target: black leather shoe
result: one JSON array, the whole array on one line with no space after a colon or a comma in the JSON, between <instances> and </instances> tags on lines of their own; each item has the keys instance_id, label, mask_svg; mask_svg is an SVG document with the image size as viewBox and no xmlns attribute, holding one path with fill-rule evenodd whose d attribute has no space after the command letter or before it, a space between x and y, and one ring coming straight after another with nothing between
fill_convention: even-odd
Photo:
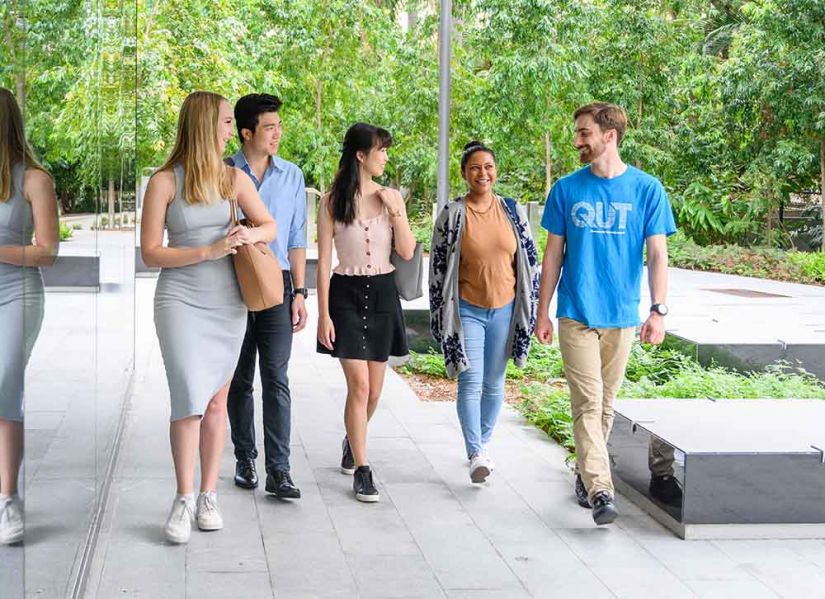
<instances>
[{"instance_id":1,"label":"black leather shoe","mask_svg":"<svg viewBox=\"0 0 825 599\"><path fill-rule=\"evenodd\" d=\"M618 515L612 498L609 492L605 491L600 491L595 494L592 503L592 515L594 522L598 525L603 525L612 523Z\"/></svg>"},{"instance_id":2,"label":"black leather shoe","mask_svg":"<svg viewBox=\"0 0 825 599\"><path fill-rule=\"evenodd\" d=\"M588 494L580 474L577 473L575 483L575 493L578 505L589 510L591 506L588 499Z\"/></svg>"},{"instance_id":3,"label":"black leather shoe","mask_svg":"<svg viewBox=\"0 0 825 599\"><path fill-rule=\"evenodd\" d=\"M659 476L653 475L650 480L649 489L650 496L667 505L678 507L682 506L683 496L683 491L678 481L675 477L668 475L661 475Z\"/></svg>"},{"instance_id":4,"label":"black leather shoe","mask_svg":"<svg viewBox=\"0 0 825 599\"><path fill-rule=\"evenodd\" d=\"M258 485L258 477L254 459L247 459L243 460L237 460L234 481L236 486L246 489L255 489Z\"/></svg>"},{"instance_id":5,"label":"black leather shoe","mask_svg":"<svg viewBox=\"0 0 825 599\"><path fill-rule=\"evenodd\" d=\"M380 494L373 481L373 475L370 466L365 465L357 468L354 473L353 478L353 488L355 496L358 501L371 503L380 501Z\"/></svg>"},{"instance_id":6,"label":"black leather shoe","mask_svg":"<svg viewBox=\"0 0 825 599\"><path fill-rule=\"evenodd\" d=\"M301 497L301 492L295 485L292 480L289 472L281 470L277 470L267 475L265 487L266 492L274 494L276 497L284 499L297 499Z\"/></svg>"},{"instance_id":7,"label":"black leather shoe","mask_svg":"<svg viewBox=\"0 0 825 599\"><path fill-rule=\"evenodd\" d=\"M345 437L342 444L342 455L341 466L340 468L342 473L352 475L355 471L355 466L354 457L347 437Z\"/></svg>"}]
</instances>

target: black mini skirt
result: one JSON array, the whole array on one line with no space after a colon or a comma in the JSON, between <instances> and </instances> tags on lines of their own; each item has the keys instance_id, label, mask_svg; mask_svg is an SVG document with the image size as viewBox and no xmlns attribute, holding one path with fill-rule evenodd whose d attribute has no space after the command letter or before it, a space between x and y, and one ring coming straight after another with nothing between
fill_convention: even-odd
<instances>
[{"instance_id":1,"label":"black mini skirt","mask_svg":"<svg viewBox=\"0 0 825 599\"><path fill-rule=\"evenodd\" d=\"M331 277L329 295L329 311L335 330L335 340L332 352L317 342L317 352L339 358L386 362L389 356L403 356L409 353L403 312L394 279L394 272L375 276L351 276L335 274Z\"/></svg>"}]
</instances>

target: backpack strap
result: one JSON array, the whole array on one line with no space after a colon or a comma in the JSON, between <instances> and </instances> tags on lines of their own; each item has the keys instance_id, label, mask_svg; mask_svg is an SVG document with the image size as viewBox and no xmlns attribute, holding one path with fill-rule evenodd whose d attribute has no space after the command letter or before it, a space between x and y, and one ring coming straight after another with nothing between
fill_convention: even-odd
<instances>
[{"instance_id":1,"label":"backpack strap","mask_svg":"<svg viewBox=\"0 0 825 599\"><path fill-rule=\"evenodd\" d=\"M231 167L234 167L235 165L234 159L231 156L224 159L225 164L226 164Z\"/></svg>"}]
</instances>

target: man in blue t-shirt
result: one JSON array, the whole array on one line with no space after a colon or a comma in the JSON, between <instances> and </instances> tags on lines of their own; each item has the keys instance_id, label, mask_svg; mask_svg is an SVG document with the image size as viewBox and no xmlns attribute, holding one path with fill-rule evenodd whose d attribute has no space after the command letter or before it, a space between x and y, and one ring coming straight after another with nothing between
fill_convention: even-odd
<instances>
[{"instance_id":1,"label":"man in blue t-shirt","mask_svg":"<svg viewBox=\"0 0 825 599\"><path fill-rule=\"evenodd\" d=\"M677 231L666 192L658 179L622 162L618 149L628 121L620 106L599 102L583 106L574 113L576 148L585 167L557 181L548 196L541 224L549 234L543 262L536 335L541 343L552 343L553 325L547 312L558 282L559 342L570 392L577 461L576 494L581 506L591 508L596 524L608 524L617 517L607 444L613 420L613 401L622 381L636 327L639 323L639 306L644 245L648 253L648 270L651 295L650 315L641 327L640 341L659 345L664 339L667 289L667 236ZM656 484L677 484L672 476Z\"/></svg>"}]
</instances>

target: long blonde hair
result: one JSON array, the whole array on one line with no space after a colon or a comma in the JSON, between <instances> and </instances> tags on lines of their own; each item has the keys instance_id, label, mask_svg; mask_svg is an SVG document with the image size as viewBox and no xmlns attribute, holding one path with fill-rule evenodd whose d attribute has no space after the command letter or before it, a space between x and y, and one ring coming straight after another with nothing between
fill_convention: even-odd
<instances>
[{"instance_id":1,"label":"long blonde hair","mask_svg":"<svg viewBox=\"0 0 825 599\"><path fill-rule=\"evenodd\" d=\"M183 188L183 198L188 204L201 203L210 203L221 198L234 199L234 192L230 169L223 162L218 140L219 111L221 102L226 101L222 96L211 92L197 91L188 95L180 110L175 144L169 157L160 170L171 169L178 163L182 164L185 176Z\"/></svg>"},{"instance_id":2,"label":"long blonde hair","mask_svg":"<svg viewBox=\"0 0 825 599\"><path fill-rule=\"evenodd\" d=\"M28 168L35 168L46 172L36 159L32 150L25 137L22 114L13 93L7 89L0 87L0 202L8 201L12 194L12 169L15 164L23 163Z\"/></svg>"}]
</instances>

